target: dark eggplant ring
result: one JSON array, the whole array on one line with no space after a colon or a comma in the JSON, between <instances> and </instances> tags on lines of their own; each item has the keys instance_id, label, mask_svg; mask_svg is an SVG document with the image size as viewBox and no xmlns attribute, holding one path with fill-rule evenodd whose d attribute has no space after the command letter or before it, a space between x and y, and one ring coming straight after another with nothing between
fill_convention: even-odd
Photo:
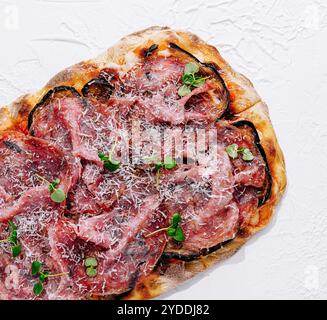
<instances>
[{"instance_id":1,"label":"dark eggplant ring","mask_svg":"<svg viewBox=\"0 0 327 320\"><path fill-rule=\"evenodd\" d=\"M174 49L178 50L184 53L190 57L198 63L204 67L210 69L215 75L222 85L222 86L224 90L226 102L226 107L224 111L221 116L217 119L215 120L217 121L224 118L231 118L233 115L231 111L230 104L230 95L227 87L216 66L212 63L204 63L199 60L199 59L189 52L175 44L176 43L170 43L169 46Z\"/></svg>"},{"instance_id":2,"label":"dark eggplant ring","mask_svg":"<svg viewBox=\"0 0 327 320\"><path fill-rule=\"evenodd\" d=\"M29 114L28 119L28 129L29 131L31 127L33 122L33 119L35 112L43 106L46 105L47 101L53 97L53 95L54 95L61 92L67 91L69 92L75 97L81 98L81 96L77 90L73 87L67 86L58 86L48 91L42 98L39 103L36 104Z\"/></svg>"},{"instance_id":3,"label":"dark eggplant ring","mask_svg":"<svg viewBox=\"0 0 327 320\"><path fill-rule=\"evenodd\" d=\"M272 182L272 177L270 172L269 165L267 159L266 154L260 142L259 134L258 133L253 123L249 121L245 120L241 120L233 123L231 124L237 128L247 126L251 128L254 139L255 144L259 151L266 165L265 168L267 176L267 180L265 190L266 188L264 195L263 195L259 198L258 207L262 206L270 197L271 196Z\"/></svg>"},{"instance_id":4,"label":"dark eggplant ring","mask_svg":"<svg viewBox=\"0 0 327 320\"><path fill-rule=\"evenodd\" d=\"M87 82L84 86L81 91L83 96L86 97L94 97L98 100L104 102L109 99L114 89L114 88L106 79L102 78L91 79L88 83Z\"/></svg>"},{"instance_id":5,"label":"dark eggplant ring","mask_svg":"<svg viewBox=\"0 0 327 320\"><path fill-rule=\"evenodd\" d=\"M176 259L188 262L198 259L199 257L208 255L222 248L234 239L230 239L230 240L225 241L214 246L210 248L202 249L200 252L192 254L183 254L176 252L173 251L169 252L164 252L161 257L163 259Z\"/></svg>"}]
</instances>

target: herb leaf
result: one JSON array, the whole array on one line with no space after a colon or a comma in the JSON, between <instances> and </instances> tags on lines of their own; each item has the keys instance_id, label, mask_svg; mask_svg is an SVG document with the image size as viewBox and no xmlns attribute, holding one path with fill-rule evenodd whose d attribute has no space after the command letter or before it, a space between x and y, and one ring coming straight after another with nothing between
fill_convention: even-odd
<instances>
[{"instance_id":1,"label":"herb leaf","mask_svg":"<svg viewBox=\"0 0 327 320\"><path fill-rule=\"evenodd\" d=\"M175 228L171 226L169 227L168 227L167 231L167 235L170 236L174 236L176 233L176 228Z\"/></svg>"},{"instance_id":2,"label":"herb leaf","mask_svg":"<svg viewBox=\"0 0 327 320\"><path fill-rule=\"evenodd\" d=\"M10 229L10 233L7 239L0 240L0 242L5 243L9 243L11 247L12 255L14 258L18 256L21 252L21 247L18 243L17 228L16 224L11 221L8 221L8 224Z\"/></svg>"},{"instance_id":3,"label":"herb leaf","mask_svg":"<svg viewBox=\"0 0 327 320\"><path fill-rule=\"evenodd\" d=\"M227 154L233 159L236 159L239 153L240 155L241 153L243 161L251 161L255 158L254 157L252 153L248 148L240 147L236 144L230 144L226 149Z\"/></svg>"},{"instance_id":4,"label":"herb leaf","mask_svg":"<svg viewBox=\"0 0 327 320\"><path fill-rule=\"evenodd\" d=\"M66 198L66 194L64 192L61 188L55 188L51 194L51 198L54 202L59 203L64 202Z\"/></svg>"},{"instance_id":5,"label":"herb leaf","mask_svg":"<svg viewBox=\"0 0 327 320\"><path fill-rule=\"evenodd\" d=\"M51 183L50 183L48 188L50 192L53 192L54 191L56 186L60 183L60 179L58 178L55 180Z\"/></svg>"},{"instance_id":6,"label":"herb leaf","mask_svg":"<svg viewBox=\"0 0 327 320\"><path fill-rule=\"evenodd\" d=\"M98 265L97 259L93 257L89 257L85 259L84 264L86 268L86 272L87 276L91 277L95 277L97 275L97 271L96 269Z\"/></svg>"},{"instance_id":7,"label":"herb leaf","mask_svg":"<svg viewBox=\"0 0 327 320\"><path fill-rule=\"evenodd\" d=\"M182 219L181 215L179 213L175 213L172 218L171 223L172 226L176 228L181 221Z\"/></svg>"},{"instance_id":8,"label":"herb leaf","mask_svg":"<svg viewBox=\"0 0 327 320\"><path fill-rule=\"evenodd\" d=\"M19 245L14 245L12 248L12 255L14 258L18 256L21 252L21 246Z\"/></svg>"},{"instance_id":9,"label":"herb leaf","mask_svg":"<svg viewBox=\"0 0 327 320\"><path fill-rule=\"evenodd\" d=\"M255 158L254 157L251 151L247 148L245 148L243 152L242 159L245 161L251 161Z\"/></svg>"},{"instance_id":10,"label":"herb leaf","mask_svg":"<svg viewBox=\"0 0 327 320\"><path fill-rule=\"evenodd\" d=\"M187 63L185 66L184 71L185 74L194 74L198 72L199 72L199 67L196 63L192 62L191 63Z\"/></svg>"},{"instance_id":11,"label":"herb leaf","mask_svg":"<svg viewBox=\"0 0 327 320\"><path fill-rule=\"evenodd\" d=\"M194 74L184 74L182 78L184 84L189 85L193 85L194 80L195 82L195 78ZM189 88L188 86L187 88Z\"/></svg>"},{"instance_id":12,"label":"herb leaf","mask_svg":"<svg viewBox=\"0 0 327 320\"><path fill-rule=\"evenodd\" d=\"M176 167L177 166L177 162L171 157L167 157L169 156L165 157L164 162L158 161L155 165L156 170L159 170L163 168L170 170Z\"/></svg>"},{"instance_id":13,"label":"herb leaf","mask_svg":"<svg viewBox=\"0 0 327 320\"><path fill-rule=\"evenodd\" d=\"M39 276L40 281L43 282L44 282L47 277L48 279L49 273L47 272L41 272Z\"/></svg>"},{"instance_id":14,"label":"herb leaf","mask_svg":"<svg viewBox=\"0 0 327 320\"><path fill-rule=\"evenodd\" d=\"M37 296L38 296L42 293L44 288L43 289L43 284L40 280L39 282L35 283L33 289L34 294Z\"/></svg>"},{"instance_id":15,"label":"herb leaf","mask_svg":"<svg viewBox=\"0 0 327 320\"><path fill-rule=\"evenodd\" d=\"M234 144L229 145L226 149L227 154L233 159L236 159L238 155L238 145L234 143Z\"/></svg>"},{"instance_id":16,"label":"herb leaf","mask_svg":"<svg viewBox=\"0 0 327 320\"><path fill-rule=\"evenodd\" d=\"M91 257L87 258L86 257L84 264L87 267L96 267L98 264L97 260L95 258Z\"/></svg>"},{"instance_id":17,"label":"herb leaf","mask_svg":"<svg viewBox=\"0 0 327 320\"><path fill-rule=\"evenodd\" d=\"M203 77L197 76L195 74L199 72L199 68L198 64L192 62L185 65L184 72L182 79L184 85L179 88L178 92L179 96L183 97L191 93L191 88L194 87L200 87L204 84L207 77Z\"/></svg>"},{"instance_id":18,"label":"herb leaf","mask_svg":"<svg viewBox=\"0 0 327 320\"><path fill-rule=\"evenodd\" d=\"M183 97L191 93L191 89L186 85L184 85L180 87L178 91L178 95L182 97Z\"/></svg>"},{"instance_id":19,"label":"herb leaf","mask_svg":"<svg viewBox=\"0 0 327 320\"><path fill-rule=\"evenodd\" d=\"M172 217L171 221L171 225L165 228L162 228L152 232L149 234L145 235L146 238L151 236L155 234L160 232L165 231L168 236L172 237L177 241L183 241L185 240L185 236L183 230L179 225L182 219L181 215L179 213L175 213Z\"/></svg>"},{"instance_id":20,"label":"herb leaf","mask_svg":"<svg viewBox=\"0 0 327 320\"><path fill-rule=\"evenodd\" d=\"M171 222L171 227L170 225L167 229L167 235L173 237L175 240L180 242L185 240L185 236L183 230L179 225L182 219L181 215L179 213L175 213L172 217Z\"/></svg>"},{"instance_id":21,"label":"herb leaf","mask_svg":"<svg viewBox=\"0 0 327 320\"><path fill-rule=\"evenodd\" d=\"M175 240L181 242L185 240L185 236L183 231L181 227L179 225L176 229L175 235L173 237Z\"/></svg>"},{"instance_id":22,"label":"herb leaf","mask_svg":"<svg viewBox=\"0 0 327 320\"><path fill-rule=\"evenodd\" d=\"M121 163L120 162L120 161L112 159L111 155L109 156L108 156L103 153L99 153L98 155L101 161L103 161L104 165L105 168L111 172L113 172L119 169Z\"/></svg>"},{"instance_id":23,"label":"herb leaf","mask_svg":"<svg viewBox=\"0 0 327 320\"><path fill-rule=\"evenodd\" d=\"M202 87L200 86L204 85L205 81L205 78L197 78L193 81L192 86L197 87Z\"/></svg>"},{"instance_id":24,"label":"herb leaf","mask_svg":"<svg viewBox=\"0 0 327 320\"><path fill-rule=\"evenodd\" d=\"M159 170L164 167L164 164L162 162L159 162L155 163L155 169L158 170Z\"/></svg>"},{"instance_id":25,"label":"herb leaf","mask_svg":"<svg viewBox=\"0 0 327 320\"><path fill-rule=\"evenodd\" d=\"M97 270L93 267L88 267L86 270L86 272L87 276L92 277L96 277L97 275Z\"/></svg>"},{"instance_id":26,"label":"herb leaf","mask_svg":"<svg viewBox=\"0 0 327 320\"><path fill-rule=\"evenodd\" d=\"M31 272L33 276L38 276L39 280L38 282L34 284L33 290L34 294L38 296L43 292L44 286L43 284L46 279L50 277L55 277L64 276L69 274L68 272L64 273L54 274L50 274L50 273L46 271L42 271L42 264L40 261L36 260L32 262L31 271Z\"/></svg>"},{"instance_id":27,"label":"herb leaf","mask_svg":"<svg viewBox=\"0 0 327 320\"><path fill-rule=\"evenodd\" d=\"M32 264L32 275L34 276L39 274L42 266L42 263L41 262L36 260L37 261L33 261Z\"/></svg>"},{"instance_id":28,"label":"herb leaf","mask_svg":"<svg viewBox=\"0 0 327 320\"><path fill-rule=\"evenodd\" d=\"M164 161L164 168L169 170L175 168L177 166L177 162L171 157L166 157Z\"/></svg>"}]
</instances>

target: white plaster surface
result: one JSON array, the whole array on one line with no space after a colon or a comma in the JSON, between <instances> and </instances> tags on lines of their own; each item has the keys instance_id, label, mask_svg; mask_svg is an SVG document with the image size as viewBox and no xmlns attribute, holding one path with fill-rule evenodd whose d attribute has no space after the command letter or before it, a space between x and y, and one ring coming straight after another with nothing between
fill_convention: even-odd
<instances>
[{"instance_id":1,"label":"white plaster surface","mask_svg":"<svg viewBox=\"0 0 327 320\"><path fill-rule=\"evenodd\" d=\"M166 25L192 31L217 47L234 68L248 76L270 108L270 114L286 159L289 185L287 192L268 228L256 236L233 257L163 297L167 299L296 299L327 298L327 107L325 97L327 93L327 2L323 0L143 0L136 1L122 0L113 1L95 0L24 0L8 1L0 0L0 106L8 103L21 94L38 89L53 75L62 69L83 59L94 57L125 35L152 25Z\"/></svg>"}]
</instances>

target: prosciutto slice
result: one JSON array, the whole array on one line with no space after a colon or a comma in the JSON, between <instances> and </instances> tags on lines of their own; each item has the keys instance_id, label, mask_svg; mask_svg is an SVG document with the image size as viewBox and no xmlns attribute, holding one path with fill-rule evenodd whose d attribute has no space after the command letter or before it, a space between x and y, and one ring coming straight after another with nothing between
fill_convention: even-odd
<instances>
[{"instance_id":1,"label":"prosciutto slice","mask_svg":"<svg viewBox=\"0 0 327 320\"><path fill-rule=\"evenodd\" d=\"M195 252L212 247L217 244L225 241L234 237L238 229L239 223L239 210L235 203L233 198L234 180L232 173L232 166L227 154L224 150L223 146L218 146L217 153L218 154L216 162L209 161L199 166L182 166L173 172L166 171L164 179L162 182L161 192L165 198L165 208L167 213L173 213L178 212L183 215L183 221L182 225L186 238L182 245L184 252ZM171 248L174 248L174 242L170 242Z\"/></svg>"},{"instance_id":2,"label":"prosciutto slice","mask_svg":"<svg viewBox=\"0 0 327 320\"><path fill-rule=\"evenodd\" d=\"M225 102L221 90L221 83L216 79L209 79L204 85L199 88L195 88L190 94L182 98L178 94L178 89L183 85L182 78L184 70L184 64L173 58L157 58L146 60L142 67L137 66L130 71L127 75L124 83L126 92L137 102L136 113L137 118L143 117L151 123L168 123L173 125L184 124L195 121L206 122L211 123L221 116L226 108Z\"/></svg>"}]
</instances>

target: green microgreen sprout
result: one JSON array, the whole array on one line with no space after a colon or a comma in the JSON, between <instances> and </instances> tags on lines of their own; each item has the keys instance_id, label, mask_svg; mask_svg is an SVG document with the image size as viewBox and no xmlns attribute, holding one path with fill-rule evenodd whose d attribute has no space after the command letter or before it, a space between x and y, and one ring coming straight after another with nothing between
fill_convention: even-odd
<instances>
[{"instance_id":1,"label":"green microgreen sprout","mask_svg":"<svg viewBox=\"0 0 327 320\"><path fill-rule=\"evenodd\" d=\"M87 257L84 262L84 266L86 267L86 272L87 276L91 277L95 277L97 275L97 271L96 269L98 265L96 258L92 257Z\"/></svg>"},{"instance_id":2,"label":"green microgreen sprout","mask_svg":"<svg viewBox=\"0 0 327 320\"><path fill-rule=\"evenodd\" d=\"M52 182L50 182L43 177L37 174L35 174L38 178L48 183L48 189L51 195L51 198L54 202L59 203L63 202L66 198L66 194L65 193L61 187L57 187L60 183L60 179L58 178L56 179Z\"/></svg>"},{"instance_id":3,"label":"green microgreen sprout","mask_svg":"<svg viewBox=\"0 0 327 320\"><path fill-rule=\"evenodd\" d=\"M177 164L176 160L169 156L168 156L166 157L165 157L163 162L159 161L158 160L155 164L155 168L157 172L156 175L156 183L157 189L159 188L160 178L160 170L163 169L171 170L175 168L177 165Z\"/></svg>"},{"instance_id":4,"label":"green microgreen sprout","mask_svg":"<svg viewBox=\"0 0 327 320\"><path fill-rule=\"evenodd\" d=\"M240 153L242 155L242 159L245 161L251 161L255 158L254 157L251 151L247 148L239 147L236 143L229 145L226 149L227 154L233 159L236 159Z\"/></svg>"},{"instance_id":5,"label":"green microgreen sprout","mask_svg":"<svg viewBox=\"0 0 327 320\"><path fill-rule=\"evenodd\" d=\"M111 172L114 172L120 168L121 162L117 160L113 159L112 155L115 149L117 142L116 140L114 144L114 145L109 155L104 154L106 153L100 152L99 151L98 156L103 163L105 168Z\"/></svg>"},{"instance_id":6,"label":"green microgreen sprout","mask_svg":"<svg viewBox=\"0 0 327 320\"><path fill-rule=\"evenodd\" d=\"M12 255L14 258L18 256L21 252L21 247L18 242L17 235L17 228L16 224L11 221L8 221L9 229L10 229L10 233L8 237L6 239L0 240L0 243L10 243L11 247Z\"/></svg>"},{"instance_id":7,"label":"green microgreen sprout","mask_svg":"<svg viewBox=\"0 0 327 320\"><path fill-rule=\"evenodd\" d=\"M179 96L183 97L191 93L193 87L200 87L204 84L206 79L210 77L201 77L196 75L199 71L199 67L197 63L192 62L186 64L184 69L184 73L182 79L182 80L184 84L179 88L178 92Z\"/></svg>"},{"instance_id":8,"label":"green microgreen sprout","mask_svg":"<svg viewBox=\"0 0 327 320\"><path fill-rule=\"evenodd\" d=\"M157 230L153 232L148 234L145 236L146 238L163 231L166 231L166 234L171 237L175 240L181 242L185 240L185 236L183 230L180 225L179 225L182 220L180 213L175 213L172 217L170 226L163 228Z\"/></svg>"},{"instance_id":9,"label":"green microgreen sprout","mask_svg":"<svg viewBox=\"0 0 327 320\"><path fill-rule=\"evenodd\" d=\"M31 268L31 272L33 276L37 276L39 281L35 283L33 287L33 291L36 296L40 296L44 289L44 283L46 279L56 277L65 276L69 274L68 272L55 274L51 274L46 271L42 271L43 267L41 262L37 260L36 260L32 262Z\"/></svg>"},{"instance_id":10,"label":"green microgreen sprout","mask_svg":"<svg viewBox=\"0 0 327 320\"><path fill-rule=\"evenodd\" d=\"M98 155L101 161L103 161L104 165L105 168L111 172L113 172L119 169L121 162L117 160L114 160L111 155L108 156L103 153L98 153Z\"/></svg>"}]
</instances>

